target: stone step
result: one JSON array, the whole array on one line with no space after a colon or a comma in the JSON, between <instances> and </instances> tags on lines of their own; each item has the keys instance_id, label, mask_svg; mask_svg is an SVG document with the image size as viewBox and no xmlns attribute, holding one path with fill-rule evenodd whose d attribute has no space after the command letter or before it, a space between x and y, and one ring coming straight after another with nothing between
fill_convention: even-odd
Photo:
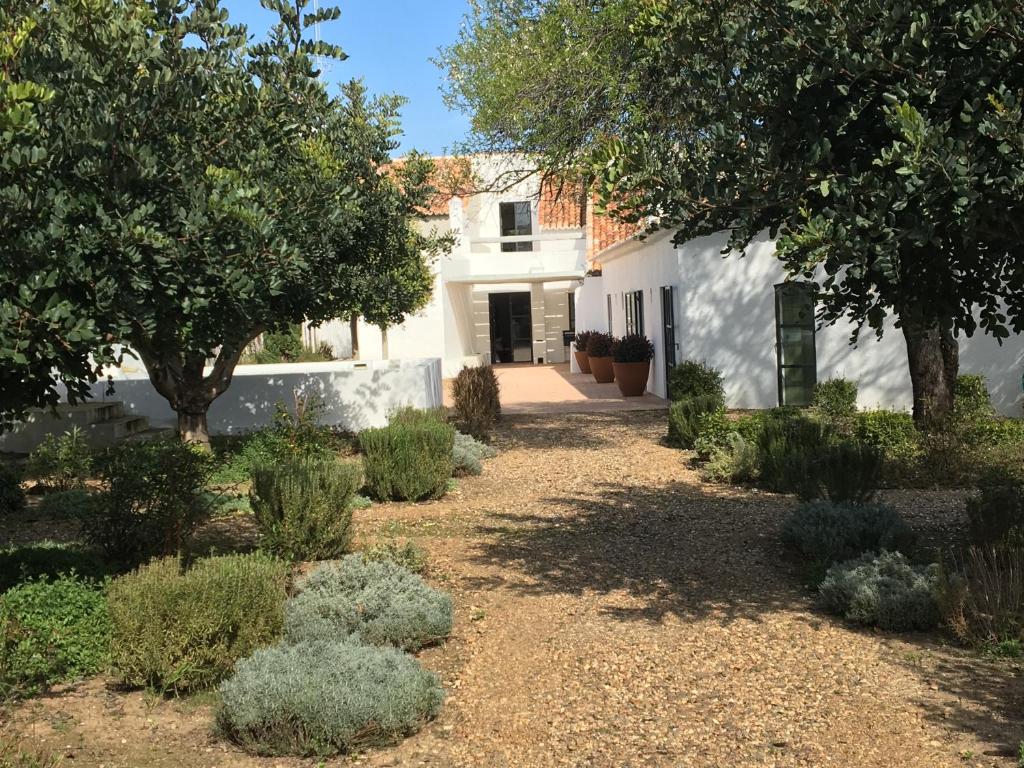
<instances>
[{"instance_id":1,"label":"stone step","mask_svg":"<svg viewBox=\"0 0 1024 768\"><path fill-rule=\"evenodd\" d=\"M143 417L128 415L101 422L90 424L87 429L87 439L91 446L104 446L109 445L149 430L149 424L147 419Z\"/></svg>"}]
</instances>

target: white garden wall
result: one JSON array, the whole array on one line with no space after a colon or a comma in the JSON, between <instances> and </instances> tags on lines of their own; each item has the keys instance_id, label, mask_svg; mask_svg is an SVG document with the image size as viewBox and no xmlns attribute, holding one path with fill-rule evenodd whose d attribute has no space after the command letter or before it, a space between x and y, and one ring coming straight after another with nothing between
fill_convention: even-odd
<instances>
[{"instance_id":1,"label":"white garden wall","mask_svg":"<svg viewBox=\"0 0 1024 768\"><path fill-rule=\"evenodd\" d=\"M621 335L625 330L623 293L638 290L644 291L645 333L654 343L657 351L648 387L658 395L666 395L662 316L659 291L662 286L676 287L676 359L701 359L724 372L728 405L735 408L768 408L778 404L775 334L774 286L786 276L774 253L774 244L765 236L753 243L743 258L734 253L724 258L725 233L696 239L674 248L670 232L663 232L641 241L627 241L602 253L602 280L587 279L577 294L577 329L605 329L608 321L601 316L611 295L613 334ZM901 332L889 323L881 340L866 331L855 348L848 344L852 326L840 324L819 329L816 338L818 380L842 376L859 382L859 406L908 409L912 401L905 345ZM1014 336L1001 346L989 337L978 335L971 339L961 338L961 372L985 374L996 407L1005 414L1020 415L1022 406L1021 377L1024 370L1024 336Z\"/></svg>"},{"instance_id":2,"label":"white garden wall","mask_svg":"<svg viewBox=\"0 0 1024 768\"><path fill-rule=\"evenodd\" d=\"M436 408L443 404L440 358L395 361L348 361L238 366L228 390L215 401L209 410L209 426L212 434L237 434L268 425L271 421L278 401L293 406L295 392L320 395L324 404L323 423L354 431L365 428L386 425L388 413L396 408L409 405L419 408ZM93 388L95 401L118 400L133 414L146 417L154 427L176 425L176 417L165 399L154 390L145 372L112 370L114 394L105 398L106 381L98 382Z\"/></svg>"}]
</instances>

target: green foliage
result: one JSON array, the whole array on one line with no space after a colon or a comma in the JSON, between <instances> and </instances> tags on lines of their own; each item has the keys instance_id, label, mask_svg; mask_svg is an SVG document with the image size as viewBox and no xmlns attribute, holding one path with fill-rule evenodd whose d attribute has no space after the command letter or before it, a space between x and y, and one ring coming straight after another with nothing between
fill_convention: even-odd
<instances>
[{"instance_id":1,"label":"green foliage","mask_svg":"<svg viewBox=\"0 0 1024 768\"><path fill-rule=\"evenodd\" d=\"M453 451L454 472L455 476L470 475L478 475L482 473L482 460L494 457L498 453L495 449L488 445L460 432L456 432L454 436Z\"/></svg>"},{"instance_id":2,"label":"green foliage","mask_svg":"<svg viewBox=\"0 0 1024 768\"><path fill-rule=\"evenodd\" d=\"M701 395L677 400L670 404L668 415L668 434L667 439L670 445L680 448L688 449L693 448L700 432L701 418L704 414L714 413L721 409L721 400L715 395Z\"/></svg>"},{"instance_id":3,"label":"green foliage","mask_svg":"<svg viewBox=\"0 0 1024 768\"><path fill-rule=\"evenodd\" d=\"M222 733L245 749L260 755L327 755L346 752L366 746L389 743L414 732L437 713L444 698L437 676L421 668L416 660L392 648L371 647L351 642L327 641L263 648L238 664L234 676L221 685L217 724Z\"/></svg>"},{"instance_id":4,"label":"green foliage","mask_svg":"<svg viewBox=\"0 0 1024 768\"><path fill-rule=\"evenodd\" d=\"M0 549L0 593L22 582L43 577L54 577L73 573L84 579L100 580L114 572L110 564L96 551L84 548L79 544L68 544L44 540L30 545L13 545Z\"/></svg>"},{"instance_id":5,"label":"green foliage","mask_svg":"<svg viewBox=\"0 0 1024 768\"><path fill-rule=\"evenodd\" d=\"M286 604L285 636L288 642L327 640L353 635L361 641L373 645L388 645L407 650L415 650L443 639L450 633L452 625L452 603L450 597L427 586L420 577L390 560L371 561L357 554L347 556L337 563L325 564L313 571L299 586L299 593Z\"/></svg>"},{"instance_id":6,"label":"green foliage","mask_svg":"<svg viewBox=\"0 0 1024 768\"><path fill-rule=\"evenodd\" d=\"M981 422L991 421L995 415L985 377L978 374L961 374L956 381L953 417L956 421L965 427Z\"/></svg>"},{"instance_id":7,"label":"green foliage","mask_svg":"<svg viewBox=\"0 0 1024 768\"><path fill-rule=\"evenodd\" d=\"M60 491L83 488L86 480L90 478L93 468L93 454L80 429L76 427L57 437L49 433L30 455L27 464L27 474L45 486Z\"/></svg>"},{"instance_id":8,"label":"green foliage","mask_svg":"<svg viewBox=\"0 0 1024 768\"><path fill-rule=\"evenodd\" d=\"M453 463L454 429L451 425L427 420L421 423L395 422L386 427L364 430L358 437L363 455L366 484L371 496L380 500L405 500L416 501L440 497L446 492L454 467Z\"/></svg>"},{"instance_id":9,"label":"green foliage","mask_svg":"<svg viewBox=\"0 0 1024 768\"><path fill-rule=\"evenodd\" d=\"M858 505L815 502L798 506L786 517L781 530L782 541L804 560L806 565L813 569L853 559L866 552L886 551L910 553L917 537L895 509L882 505Z\"/></svg>"},{"instance_id":10,"label":"green foliage","mask_svg":"<svg viewBox=\"0 0 1024 768\"><path fill-rule=\"evenodd\" d=\"M237 660L278 639L283 625L283 607L288 576L287 566L280 561L259 553L244 555L229 555L200 559L185 571L177 557L157 560L111 582L108 595L108 605L113 632L111 649L114 674L126 685L151 687L163 692L182 692L211 687L228 675Z\"/></svg>"},{"instance_id":11,"label":"green foliage","mask_svg":"<svg viewBox=\"0 0 1024 768\"><path fill-rule=\"evenodd\" d=\"M202 495L211 467L209 454L175 440L124 444L113 449L106 455L102 474L107 490L94 496L94 502L81 510L82 533L87 541L101 550L113 561L129 565L140 563L153 556L179 552L190 534L208 516L209 508Z\"/></svg>"},{"instance_id":12,"label":"green foliage","mask_svg":"<svg viewBox=\"0 0 1024 768\"><path fill-rule=\"evenodd\" d=\"M940 568L934 564L922 567L912 566L899 552L884 552L877 555L869 553L857 559L838 564L831 567L819 588L820 601L825 609L854 623L896 631L931 629L938 625L940 617L936 596Z\"/></svg>"},{"instance_id":13,"label":"green foliage","mask_svg":"<svg viewBox=\"0 0 1024 768\"><path fill-rule=\"evenodd\" d=\"M596 332L589 330L585 330L576 332L573 338L574 345L576 350L585 354L591 337Z\"/></svg>"},{"instance_id":14,"label":"green foliage","mask_svg":"<svg viewBox=\"0 0 1024 768\"><path fill-rule=\"evenodd\" d=\"M642 362L647 362L653 359L655 351L653 343L641 334L628 334L614 341L612 352L614 361L619 363Z\"/></svg>"},{"instance_id":15,"label":"green foliage","mask_svg":"<svg viewBox=\"0 0 1024 768\"><path fill-rule=\"evenodd\" d=\"M837 428L845 427L853 420L857 413L857 402L858 386L856 382L842 378L834 378L819 382L815 385L812 402L812 408L829 424Z\"/></svg>"},{"instance_id":16,"label":"green foliage","mask_svg":"<svg viewBox=\"0 0 1024 768\"><path fill-rule=\"evenodd\" d=\"M723 407L699 414L697 418L697 435L694 441L693 448L699 458L706 461L715 453L723 450L730 444L730 436L735 432L732 422L728 417Z\"/></svg>"},{"instance_id":17,"label":"green foliage","mask_svg":"<svg viewBox=\"0 0 1024 768\"><path fill-rule=\"evenodd\" d=\"M668 377L668 392L670 400L677 401L694 397L704 397L715 398L724 408L724 388L721 372L702 362L685 360L670 369Z\"/></svg>"},{"instance_id":18,"label":"green foliage","mask_svg":"<svg viewBox=\"0 0 1024 768\"><path fill-rule=\"evenodd\" d=\"M44 577L27 581L6 591L0 599L0 696L31 695L54 683L76 679L100 671L108 659L110 628L105 597L101 585L81 580L72 575L64 575L51 580Z\"/></svg>"},{"instance_id":19,"label":"green foliage","mask_svg":"<svg viewBox=\"0 0 1024 768\"><path fill-rule=\"evenodd\" d=\"M1024 643L1024 551L1019 540L991 546L971 546L961 554L952 557L943 570L939 594L942 613L950 627L961 641L982 649L989 650Z\"/></svg>"},{"instance_id":20,"label":"green foliage","mask_svg":"<svg viewBox=\"0 0 1024 768\"><path fill-rule=\"evenodd\" d=\"M500 415L500 393L498 381L491 366L467 367L460 371L452 383L453 411L458 428L478 439L483 440L487 439Z\"/></svg>"},{"instance_id":21,"label":"green foliage","mask_svg":"<svg viewBox=\"0 0 1024 768\"><path fill-rule=\"evenodd\" d=\"M38 506L39 515L51 520L72 519L78 517L86 517L91 515L95 501L93 495L81 488L51 492L42 497Z\"/></svg>"},{"instance_id":22,"label":"green foliage","mask_svg":"<svg viewBox=\"0 0 1024 768\"><path fill-rule=\"evenodd\" d=\"M374 544L361 553L363 558L368 562L387 562L395 564L414 574L422 574L427 568L427 553L422 547L410 539L400 543L394 536L390 536L382 541Z\"/></svg>"},{"instance_id":23,"label":"green foliage","mask_svg":"<svg viewBox=\"0 0 1024 768\"><path fill-rule=\"evenodd\" d=\"M253 474L250 502L260 532L262 545L267 551L289 560L318 560L338 557L347 550L351 537L352 500L362 483L362 472L356 464L331 458L294 458L278 463L257 468Z\"/></svg>"},{"instance_id":24,"label":"green foliage","mask_svg":"<svg viewBox=\"0 0 1024 768\"><path fill-rule=\"evenodd\" d=\"M24 511L26 504L25 494L21 486L21 474L12 466L0 460L0 515L6 516Z\"/></svg>"},{"instance_id":25,"label":"green foliage","mask_svg":"<svg viewBox=\"0 0 1024 768\"><path fill-rule=\"evenodd\" d=\"M967 500L966 507L968 523L968 533L972 542L980 545L1003 542L1009 535L1024 536L1024 477L1016 477L999 474L994 474L985 478L979 487L978 492Z\"/></svg>"},{"instance_id":26,"label":"green foliage","mask_svg":"<svg viewBox=\"0 0 1024 768\"><path fill-rule=\"evenodd\" d=\"M885 410L873 410L858 413L856 419L855 436L857 440L880 450L887 461L906 465L916 460L921 450L920 433L909 413Z\"/></svg>"},{"instance_id":27,"label":"green foliage","mask_svg":"<svg viewBox=\"0 0 1024 768\"><path fill-rule=\"evenodd\" d=\"M597 331L593 331L588 341L586 350L588 357L597 358L611 357L613 353L614 341L614 337L610 334Z\"/></svg>"},{"instance_id":28,"label":"green foliage","mask_svg":"<svg viewBox=\"0 0 1024 768\"><path fill-rule=\"evenodd\" d=\"M817 421L798 411L776 409L763 419L757 443L760 455L761 481L770 490L813 497L818 479L811 476L812 470L811 466L828 443L828 436L823 426Z\"/></svg>"},{"instance_id":29,"label":"green foliage","mask_svg":"<svg viewBox=\"0 0 1024 768\"><path fill-rule=\"evenodd\" d=\"M333 349L330 344L321 343L315 348L306 347L303 338L302 324L297 323L289 325L286 329L264 333L259 348L244 355L239 362L253 364L267 364L301 362L320 362L335 360Z\"/></svg>"},{"instance_id":30,"label":"green foliage","mask_svg":"<svg viewBox=\"0 0 1024 768\"><path fill-rule=\"evenodd\" d=\"M738 432L734 431L728 434L725 445L712 451L709 459L702 469L703 477L711 482L736 483L751 483L756 481L759 476L759 455L756 447Z\"/></svg>"}]
</instances>

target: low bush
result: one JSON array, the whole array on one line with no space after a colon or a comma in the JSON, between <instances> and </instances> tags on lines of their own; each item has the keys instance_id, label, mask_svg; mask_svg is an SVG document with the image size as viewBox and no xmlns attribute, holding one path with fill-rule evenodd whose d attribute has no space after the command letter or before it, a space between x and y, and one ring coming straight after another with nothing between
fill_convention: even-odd
<instances>
[{"instance_id":1,"label":"low bush","mask_svg":"<svg viewBox=\"0 0 1024 768\"><path fill-rule=\"evenodd\" d=\"M708 461L702 469L703 477L712 482L737 483L751 483L756 481L759 475L759 457L757 448L738 432L731 432L728 436L726 445L713 451Z\"/></svg>"},{"instance_id":2,"label":"low bush","mask_svg":"<svg viewBox=\"0 0 1024 768\"><path fill-rule=\"evenodd\" d=\"M369 429L360 433L359 440L363 456L366 484L371 496L379 500L403 500L416 501L440 497L446 492L453 470L454 428L447 424L426 421L422 423L395 423L383 428Z\"/></svg>"},{"instance_id":3,"label":"low bush","mask_svg":"<svg viewBox=\"0 0 1024 768\"><path fill-rule=\"evenodd\" d=\"M714 410L699 414L697 418L697 435L694 441L693 448L699 459L707 461L714 453L724 450L729 444L730 437L734 432L734 427L723 407Z\"/></svg>"},{"instance_id":4,"label":"low bush","mask_svg":"<svg viewBox=\"0 0 1024 768\"><path fill-rule=\"evenodd\" d=\"M653 359L655 351L653 343L641 334L628 334L614 341L612 352L614 362L622 363L639 362L647 362Z\"/></svg>"},{"instance_id":5,"label":"low bush","mask_svg":"<svg viewBox=\"0 0 1024 768\"><path fill-rule=\"evenodd\" d=\"M1019 541L1007 544L968 548L964 553L954 556L944 569L941 582L940 603L943 615L952 630L961 641L979 648L991 650L1003 646L1024 644L1024 548Z\"/></svg>"},{"instance_id":6,"label":"low bush","mask_svg":"<svg viewBox=\"0 0 1024 768\"><path fill-rule=\"evenodd\" d=\"M182 692L210 687L226 677L237 660L278 639L282 629L288 570L285 562L258 553L245 555L228 555L200 559L185 571L177 558L159 559L111 582L108 603L113 633L111 648L112 664L116 676L126 685L150 687L165 692Z\"/></svg>"},{"instance_id":7,"label":"low bush","mask_svg":"<svg viewBox=\"0 0 1024 768\"><path fill-rule=\"evenodd\" d=\"M785 519L781 531L782 541L802 557L810 567L828 566L855 558L866 552L886 551L908 553L912 551L916 538L912 530L895 510L888 506L873 504L865 505L837 504L829 502L815 502L797 506Z\"/></svg>"},{"instance_id":8,"label":"low bush","mask_svg":"<svg viewBox=\"0 0 1024 768\"><path fill-rule=\"evenodd\" d=\"M67 574L51 580L44 577L27 581L6 591L0 599L0 692L4 697L34 694L52 684L75 679L98 672L107 663L110 638L110 626L102 585Z\"/></svg>"},{"instance_id":9,"label":"low bush","mask_svg":"<svg viewBox=\"0 0 1024 768\"><path fill-rule=\"evenodd\" d=\"M352 500L362 483L362 472L356 464L343 462L333 457L295 457L276 464L254 469L250 503L260 533L262 548L287 560L318 560L338 557L346 551L351 539Z\"/></svg>"},{"instance_id":10,"label":"low bush","mask_svg":"<svg viewBox=\"0 0 1024 768\"><path fill-rule=\"evenodd\" d=\"M823 499L838 503L865 504L872 498L880 486L883 462L881 453L878 449L856 442L843 440L821 447L815 452L804 453L799 463L805 475L802 481L794 476L792 482L799 497L804 501Z\"/></svg>"},{"instance_id":11,"label":"low bush","mask_svg":"<svg viewBox=\"0 0 1024 768\"><path fill-rule=\"evenodd\" d=\"M454 436L453 451L454 476L477 475L482 474L482 461L495 456L497 452L494 448L477 440L471 436L457 431Z\"/></svg>"},{"instance_id":12,"label":"low bush","mask_svg":"<svg viewBox=\"0 0 1024 768\"><path fill-rule=\"evenodd\" d=\"M27 464L27 474L41 484L49 488L60 491L83 488L93 472L93 453L80 429L76 427L57 437L49 433L29 456Z\"/></svg>"},{"instance_id":13,"label":"low bush","mask_svg":"<svg viewBox=\"0 0 1024 768\"><path fill-rule=\"evenodd\" d=\"M299 593L286 604L285 635L289 642L332 639L352 635L364 642L375 645L388 645L407 650L414 650L447 637L452 627L452 602L449 596L426 585L420 577L391 561L370 561L359 555L349 555L338 562L320 566L299 584Z\"/></svg>"},{"instance_id":14,"label":"low bush","mask_svg":"<svg viewBox=\"0 0 1024 768\"><path fill-rule=\"evenodd\" d=\"M895 631L920 630L932 629L939 624L940 616L936 596L938 587L939 567L935 564L921 567L913 566L899 552L883 552L879 554L866 554L859 558L832 566L818 589L821 603L826 610L854 623Z\"/></svg>"},{"instance_id":15,"label":"low bush","mask_svg":"<svg viewBox=\"0 0 1024 768\"><path fill-rule=\"evenodd\" d=\"M586 350L588 357L595 358L600 358L611 357L613 353L614 337L610 334L597 331L593 331L588 341Z\"/></svg>"},{"instance_id":16,"label":"low bush","mask_svg":"<svg viewBox=\"0 0 1024 768\"><path fill-rule=\"evenodd\" d=\"M452 383L453 413L456 424L460 430L480 440L487 440L500 416L500 387L492 366L480 366L461 369Z\"/></svg>"},{"instance_id":17,"label":"low bush","mask_svg":"<svg viewBox=\"0 0 1024 768\"><path fill-rule=\"evenodd\" d=\"M804 489L816 485L811 475L812 471L811 464L823 449L828 441L827 433L821 424L800 412L794 412L784 409L776 409L765 416L762 421L757 443L760 457L761 481L769 490L813 497L814 493Z\"/></svg>"},{"instance_id":18,"label":"low bush","mask_svg":"<svg viewBox=\"0 0 1024 768\"><path fill-rule=\"evenodd\" d=\"M816 412L829 424L836 428L843 430L851 424L857 412L857 403L858 387L856 382L842 378L834 378L817 383L813 390L812 409Z\"/></svg>"},{"instance_id":19,"label":"low bush","mask_svg":"<svg viewBox=\"0 0 1024 768\"><path fill-rule=\"evenodd\" d=\"M887 462L898 462L905 465L916 460L921 451L920 433L914 423L911 415L905 412L882 410L862 411L857 414L854 435L858 441L879 449Z\"/></svg>"},{"instance_id":20,"label":"low bush","mask_svg":"<svg viewBox=\"0 0 1024 768\"><path fill-rule=\"evenodd\" d=\"M238 664L234 676L221 685L217 723L221 733L247 750L260 755L326 756L368 746L389 743L416 731L439 711L444 695L437 676L423 669L415 659L394 649L374 647L351 642L328 641L279 646L260 650Z\"/></svg>"},{"instance_id":21,"label":"low bush","mask_svg":"<svg viewBox=\"0 0 1024 768\"><path fill-rule=\"evenodd\" d=\"M670 403L668 417L668 443L676 447L686 449L693 448L700 433L701 418L704 414L713 413L721 409L721 399L711 394L701 396L689 397Z\"/></svg>"},{"instance_id":22,"label":"low bush","mask_svg":"<svg viewBox=\"0 0 1024 768\"><path fill-rule=\"evenodd\" d=\"M106 486L105 492L94 497L94 502L83 509L80 517L83 535L89 543L100 549L113 561L129 565L140 563L154 556L178 552L196 527L208 516L209 506L202 495L211 467L209 456L194 447L175 441L155 441L144 443L129 443L112 449L106 458L103 476Z\"/></svg>"},{"instance_id":23,"label":"low bush","mask_svg":"<svg viewBox=\"0 0 1024 768\"><path fill-rule=\"evenodd\" d=\"M361 553L366 562L382 562L395 564L414 574L421 574L426 570L427 562L427 554L424 549L413 541L407 540L400 543L396 538L392 536L369 547Z\"/></svg>"},{"instance_id":24,"label":"low bush","mask_svg":"<svg viewBox=\"0 0 1024 768\"><path fill-rule=\"evenodd\" d=\"M96 502L92 494L83 489L72 489L68 490L51 492L42 497L38 506L38 510L41 515L49 519L68 519L81 518L92 514L93 506Z\"/></svg>"},{"instance_id":25,"label":"low bush","mask_svg":"<svg viewBox=\"0 0 1024 768\"><path fill-rule=\"evenodd\" d=\"M702 362L686 360L677 364L670 369L668 377L668 392L670 400L677 401L694 397L716 398L720 405L724 406L724 386L721 372Z\"/></svg>"},{"instance_id":26,"label":"low bush","mask_svg":"<svg viewBox=\"0 0 1024 768\"><path fill-rule=\"evenodd\" d=\"M21 486L21 476L14 467L0 461L0 515L8 515L20 513L26 506L26 500L24 492Z\"/></svg>"},{"instance_id":27,"label":"low bush","mask_svg":"<svg viewBox=\"0 0 1024 768\"><path fill-rule=\"evenodd\" d=\"M954 393L954 403L953 418L961 428L969 428L975 425L992 420L995 415L985 376L976 374L962 374L957 377Z\"/></svg>"},{"instance_id":28,"label":"low bush","mask_svg":"<svg viewBox=\"0 0 1024 768\"><path fill-rule=\"evenodd\" d=\"M993 473L983 479L976 494L967 500L966 508L968 521L968 531L971 541L976 544L993 544L1005 541L1008 536L1024 537L1024 479L1007 474Z\"/></svg>"},{"instance_id":29,"label":"low bush","mask_svg":"<svg viewBox=\"0 0 1024 768\"><path fill-rule=\"evenodd\" d=\"M83 579L100 580L114 572L109 563L96 551L74 543L70 544L44 540L30 545L19 546L13 545L0 549L0 594L21 582L44 577L53 577L72 573Z\"/></svg>"}]
</instances>

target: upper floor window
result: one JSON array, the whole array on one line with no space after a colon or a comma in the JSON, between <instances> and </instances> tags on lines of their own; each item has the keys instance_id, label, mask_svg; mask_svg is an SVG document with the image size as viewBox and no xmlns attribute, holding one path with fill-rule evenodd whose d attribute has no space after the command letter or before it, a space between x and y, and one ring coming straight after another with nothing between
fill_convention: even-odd
<instances>
[{"instance_id":1,"label":"upper floor window","mask_svg":"<svg viewBox=\"0 0 1024 768\"><path fill-rule=\"evenodd\" d=\"M514 236L532 236L532 221L531 206L529 202L508 202L499 204L501 237ZM521 242L501 243L502 252L527 251L533 251L533 242Z\"/></svg>"}]
</instances>

